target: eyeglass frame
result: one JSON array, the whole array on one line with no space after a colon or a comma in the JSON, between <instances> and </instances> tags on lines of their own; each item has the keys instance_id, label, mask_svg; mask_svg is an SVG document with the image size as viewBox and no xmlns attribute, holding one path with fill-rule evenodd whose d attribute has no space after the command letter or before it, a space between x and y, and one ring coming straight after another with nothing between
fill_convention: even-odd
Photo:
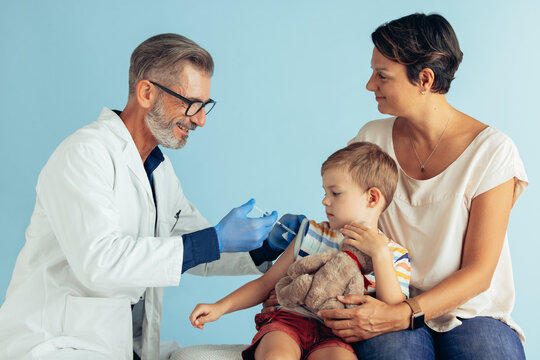
<instances>
[{"instance_id":1,"label":"eyeglass frame","mask_svg":"<svg viewBox=\"0 0 540 360\"><path fill-rule=\"evenodd\" d=\"M156 86L163 91L179 99L188 104L185 112L185 116L191 117L196 115L200 110L204 108L209 104L213 104L209 111L205 111L205 115L208 115L213 108L217 102L212 99L210 99L205 102L199 101L193 101L188 99L177 93L158 83L151 80L149 80L152 84ZM188 112L192 105L198 103L202 104L200 108L192 115L188 115Z\"/></svg>"}]
</instances>

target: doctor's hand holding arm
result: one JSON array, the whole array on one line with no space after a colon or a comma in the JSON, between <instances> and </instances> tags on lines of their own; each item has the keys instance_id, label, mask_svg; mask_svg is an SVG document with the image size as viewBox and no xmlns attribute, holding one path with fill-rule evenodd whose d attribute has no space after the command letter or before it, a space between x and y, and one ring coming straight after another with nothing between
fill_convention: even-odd
<instances>
[{"instance_id":1,"label":"doctor's hand holding arm","mask_svg":"<svg viewBox=\"0 0 540 360\"><path fill-rule=\"evenodd\" d=\"M250 251L250 254L254 262L257 266L266 261L273 261L287 248L290 242L294 239L294 235L287 231L283 227L276 223L271 230L266 240L265 240L260 248ZM296 233L300 227L301 223L305 216L301 215L285 214L279 219L280 223ZM273 212L270 216L274 214Z\"/></svg>"}]
</instances>

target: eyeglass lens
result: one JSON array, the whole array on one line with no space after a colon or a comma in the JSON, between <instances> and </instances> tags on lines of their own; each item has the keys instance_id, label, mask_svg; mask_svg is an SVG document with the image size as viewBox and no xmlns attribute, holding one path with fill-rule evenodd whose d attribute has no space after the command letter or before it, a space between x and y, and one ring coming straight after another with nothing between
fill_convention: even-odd
<instances>
[{"instance_id":1,"label":"eyeglass lens","mask_svg":"<svg viewBox=\"0 0 540 360\"><path fill-rule=\"evenodd\" d=\"M193 102L189 107L186 112L187 117L188 116L192 116L198 113L202 106L204 109L206 115L211 111L215 104L215 102L211 102L205 104L201 102Z\"/></svg>"}]
</instances>

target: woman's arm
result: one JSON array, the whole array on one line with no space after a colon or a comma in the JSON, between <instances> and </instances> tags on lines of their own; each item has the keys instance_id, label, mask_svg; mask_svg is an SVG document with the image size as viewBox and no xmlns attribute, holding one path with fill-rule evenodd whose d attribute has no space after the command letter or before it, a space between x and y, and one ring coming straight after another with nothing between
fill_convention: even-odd
<instances>
[{"instance_id":1,"label":"woman's arm","mask_svg":"<svg viewBox=\"0 0 540 360\"><path fill-rule=\"evenodd\" d=\"M377 231L377 229L372 229L360 223L355 223L344 226L346 227L341 231L347 238L343 240L343 244L348 244L357 248L371 257L373 264L374 272L376 275L376 298L388 304L396 304L400 303L405 299L405 295L402 293L393 264L392 254L388 246L388 238Z\"/></svg>"},{"instance_id":2,"label":"woman's arm","mask_svg":"<svg viewBox=\"0 0 540 360\"><path fill-rule=\"evenodd\" d=\"M459 270L429 290L415 297L425 314L426 320L438 317L456 308L482 292L489 288L493 274L498 262L502 248L511 209L513 205L513 196L515 180L512 179L478 196L472 201L468 226L464 240L461 266ZM324 318L326 325L332 328L335 334L350 342L369 338L392 331L406 329L410 322L411 311L407 304L388 305L369 297L352 295L344 298L342 302L361 304L361 306L349 309L321 311L319 315Z\"/></svg>"},{"instance_id":3,"label":"woman's arm","mask_svg":"<svg viewBox=\"0 0 540 360\"><path fill-rule=\"evenodd\" d=\"M271 268L262 276L244 285L214 304L198 304L190 315L190 320L192 325L202 329L206 322L215 321L224 314L251 307L256 305L268 298L268 295L278 281L287 274L288 267L294 262L294 248L295 240L293 240Z\"/></svg>"},{"instance_id":4,"label":"woman's arm","mask_svg":"<svg viewBox=\"0 0 540 360\"><path fill-rule=\"evenodd\" d=\"M425 293L415 297L425 313L427 320L438 317L456 308L475 296L488 289L490 284L501 253L510 214L513 204L514 178L478 196L472 201L469 222L464 242L462 259L460 269L455 273Z\"/></svg>"}]
</instances>

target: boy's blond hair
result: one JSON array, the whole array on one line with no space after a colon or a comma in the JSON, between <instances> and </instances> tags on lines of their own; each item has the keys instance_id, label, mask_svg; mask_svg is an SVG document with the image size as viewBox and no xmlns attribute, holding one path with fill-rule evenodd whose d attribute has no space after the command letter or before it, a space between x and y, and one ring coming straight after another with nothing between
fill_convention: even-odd
<instances>
[{"instance_id":1,"label":"boy's blond hair","mask_svg":"<svg viewBox=\"0 0 540 360\"><path fill-rule=\"evenodd\" d=\"M393 159L377 145L369 142L358 142L350 144L346 147L341 149L330 155L326 161L322 164L321 171L321 176L328 169L337 167L345 169L351 176L353 181L355 182L365 191L373 187L377 188L381 191L385 202L382 211L386 209L391 202L396 188L398 176L397 165Z\"/></svg>"}]
</instances>

